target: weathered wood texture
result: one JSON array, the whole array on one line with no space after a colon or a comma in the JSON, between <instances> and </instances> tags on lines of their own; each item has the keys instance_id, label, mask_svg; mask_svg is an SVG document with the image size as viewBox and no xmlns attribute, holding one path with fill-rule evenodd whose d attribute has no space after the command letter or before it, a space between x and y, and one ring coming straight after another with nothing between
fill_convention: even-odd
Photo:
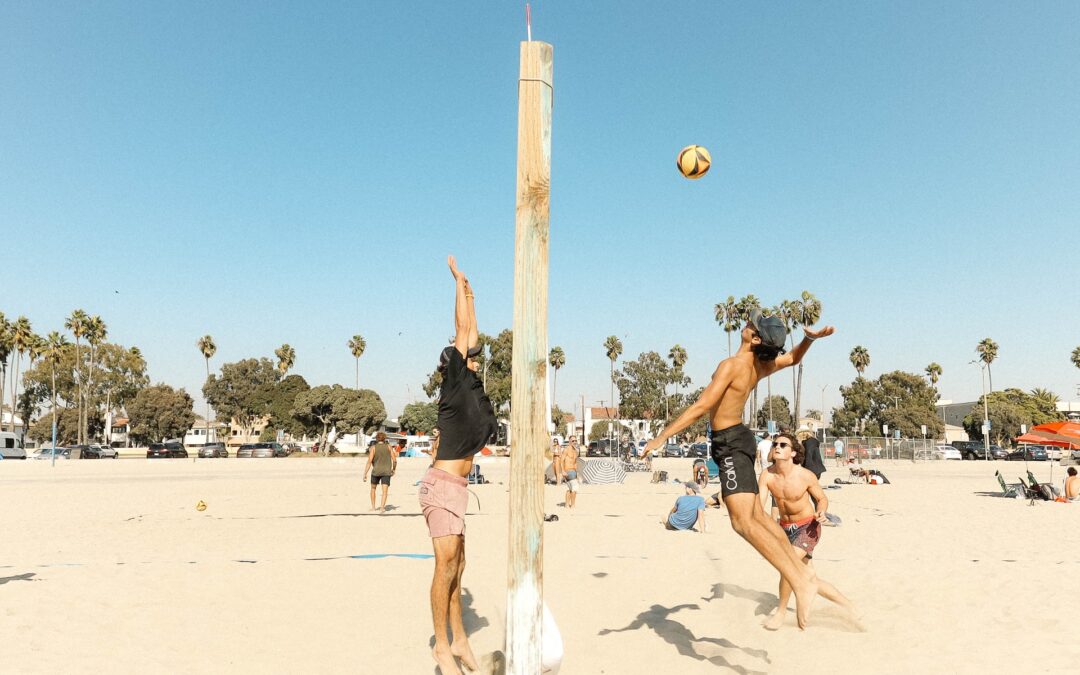
<instances>
[{"instance_id":1,"label":"weathered wood texture","mask_svg":"<svg viewBox=\"0 0 1080 675\"><path fill-rule=\"evenodd\" d=\"M550 177L553 51L551 44L533 41L520 43L519 107L512 370L510 500L506 642L507 674L532 675L541 672L543 483L544 453L549 443L546 407L549 201Z\"/></svg>"}]
</instances>

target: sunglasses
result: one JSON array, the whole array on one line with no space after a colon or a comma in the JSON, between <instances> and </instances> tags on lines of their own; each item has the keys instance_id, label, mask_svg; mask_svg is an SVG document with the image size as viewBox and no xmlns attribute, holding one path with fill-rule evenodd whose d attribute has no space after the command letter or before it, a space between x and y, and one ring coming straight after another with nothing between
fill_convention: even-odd
<instances>
[{"instance_id":1,"label":"sunglasses","mask_svg":"<svg viewBox=\"0 0 1080 675\"><path fill-rule=\"evenodd\" d=\"M773 447L788 448L792 447L790 443L785 441L781 442L782 441L774 441L771 445Z\"/></svg>"}]
</instances>

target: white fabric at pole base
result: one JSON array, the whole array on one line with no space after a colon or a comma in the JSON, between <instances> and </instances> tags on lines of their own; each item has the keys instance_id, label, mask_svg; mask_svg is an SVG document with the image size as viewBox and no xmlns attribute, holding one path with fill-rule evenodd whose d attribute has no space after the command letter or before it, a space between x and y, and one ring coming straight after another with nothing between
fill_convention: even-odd
<instances>
[{"instance_id":1,"label":"white fabric at pole base","mask_svg":"<svg viewBox=\"0 0 1080 675\"><path fill-rule=\"evenodd\" d=\"M560 669L563 656L563 644L560 632L549 609L545 602L543 609L541 672L545 675L557 675Z\"/></svg>"}]
</instances>

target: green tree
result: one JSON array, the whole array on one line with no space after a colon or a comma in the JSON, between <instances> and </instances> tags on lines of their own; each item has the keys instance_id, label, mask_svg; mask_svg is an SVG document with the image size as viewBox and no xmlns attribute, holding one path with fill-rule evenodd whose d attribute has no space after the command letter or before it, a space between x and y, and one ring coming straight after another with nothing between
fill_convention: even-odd
<instances>
[{"instance_id":1,"label":"green tree","mask_svg":"<svg viewBox=\"0 0 1080 675\"><path fill-rule=\"evenodd\" d=\"M822 302L811 293L804 290L801 294L799 299L794 303L795 313L795 320L799 326L805 327L814 325L819 321L823 310ZM797 421L800 417L802 399L801 395L802 389L804 366L804 362L799 362L798 369L794 415Z\"/></svg>"},{"instance_id":2,"label":"green tree","mask_svg":"<svg viewBox=\"0 0 1080 675\"><path fill-rule=\"evenodd\" d=\"M301 375L294 374L286 376L276 383L264 385L256 397L256 407L265 411L269 418L267 428L271 429L271 441L276 440L276 431L280 430L297 439L305 434L317 432L316 428L305 424L294 416L292 412L298 396L312 388Z\"/></svg>"},{"instance_id":3,"label":"green tree","mask_svg":"<svg viewBox=\"0 0 1080 675\"><path fill-rule=\"evenodd\" d=\"M164 384L158 384L142 389L128 407L131 423L131 436L136 442L141 444L160 441L167 438L182 437L195 421L192 398L182 389L176 389Z\"/></svg>"},{"instance_id":4,"label":"green tree","mask_svg":"<svg viewBox=\"0 0 1080 675\"><path fill-rule=\"evenodd\" d=\"M196 344L197 347L204 358L207 377L204 387L209 381L210 377L209 359L213 357L217 349L216 344L211 335L207 334L198 340ZM205 433L205 437L209 443L210 415L210 403L208 399L206 401L206 415L205 419L206 423Z\"/></svg>"},{"instance_id":5,"label":"green tree","mask_svg":"<svg viewBox=\"0 0 1080 675\"><path fill-rule=\"evenodd\" d=\"M609 421L603 420L594 422L590 428L589 437L589 441L598 441L609 438ZM620 436L623 428L617 421L611 421L610 423L614 428L614 434L616 438Z\"/></svg>"},{"instance_id":6,"label":"green tree","mask_svg":"<svg viewBox=\"0 0 1080 675\"><path fill-rule=\"evenodd\" d=\"M732 346L731 333L740 330L741 326L738 308L734 296L729 295L725 302L716 304L714 309L715 315L715 319L727 335L728 351L728 356L732 356Z\"/></svg>"},{"instance_id":7,"label":"green tree","mask_svg":"<svg viewBox=\"0 0 1080 675\"><path fill-rule=\"evenodd\" d=\"M672 381L671 369L663 358L654 350L639 355L637 360L624 362L621 369L614 373L614 379L620 393L620 403L618 409L618 417L625 419L648 419L653 427L658 427L663 416L667 385Z\"/></svg>"},{"instance_id":8,"label":"green tree","mask_svg":"<svg viewBox=\"0 0 1080 675\"><path fill-rule=\"evenodd\" d=\"M57 447L76 444L78 432L78 410L61 407L56 412L57 424L56 437ZM50 411L47 415L43 415L30 425L28 434L30 438L41 444L52 444L52 423L54 412Z\"/></svg>"},{"instance_id":9,"label":"green tree","mask_svg":"<svg viewBox=\"0 0 1080 675\"><path fill-rule=\"evenodd\" d=\"M1071 352L1071 362L1075 367L1080 368L1080 346L1078 346Z\"/></svg>"},{"instance_id":10,"label":"green tree","mask_svg":"<svg viewBox=\"0 0 1080 675\"><path fill-rule=\"evenodd\" d=\"M614 364L623 351L623 346L621 342L614 334L604 340L605 353L610 362L610 376L611 380L610 385L610 402L612 407L618 410L614 398L615 376Z\"/></svg>"},{"instance_id":11,"label":"green tree","mask_svg":"<svg viewBox=\"0 0 1080 675\"><path fill-rule=\"evenodd\" d=\"M737 301L735 306L738 319L740 324L745 326L749 321L754 311L761 309L760 301L754 294L748 294ZM757 409L757 386L756 383L750 398L750 405L751 417L753 411Z\"/></svg>"},{"instance_id":12,"label":"green tree","mask_svg":"<svg viewBox=\"0 0 1080 675\"><path fill-rule=\"evenodd\" d=\"M21 315L11 326L9 331L11 348L15 353L15 359L11 385L11 404L10 408L12 415L11 431L15 430L14 421L17 409L17 396L19 380L19 373L22 355L30 349L35 337L29 320ZM24 423L24 428L30 424L28 418Z\"/></svg>"},{"instance_id":13,"label":"green tree","mask_svg":"<svg viewBox=\"0 0 1080 675\"><path fill-rule=\"evenodd\" d=\"M567 422L567 417L568 413L562 410L559 406L552 404L551 411L551 422L554 428L554 433L562 435L565 435L565 426Z\"/></svg>"},{"instance_id":14,"label":"green tree","mask_svg":"<svg viewBox=\"0 0 1080 675\"><path fill-rule=\"evenodd\" d=\"M436 427L438 416L438 404L434 402L413 402L406 405L398 419L402 428L413 434L426 434Z\"/></svg>"},{"instance_id":15,"label":"green tree","mask_svg":"<svg viewBox=\"0 0 1080 675\"><path fill-rule=\"evenodd\" d=\"M790 404L787 398L781 395L775 395L766 397L757 413L755 420L758 427L762 428L766 427L769 420L775 420L779 426L789 430L793 430L792 416Z\"/></svg>"},{"instance_id":16,"label":"green tree","mask_svg":"<svg viewBox=\"0 0 1080 675\"><path fill-rule=\"evenodd\" d=\"M84 310L76 309L65 321L65 328L71 331L75 339L75 350L74 377L78 390L78 398L77 402L79 418L79 433L77 443L85 443L82 433L83 393L85 378L83 372L83 362L81 352L81 341L88 331L90 318Z\"/></svg>"},{"instance_id":17,"label":"green tree","mask_svg":"<svg viewBox=\"0 0 1080 675\"><path fill-rule=\"evenodd\" d=\"M671 418L676 419L680 416L694 403L695 403L704 391L704 387L699 387L698 389L686 395L676 397L676 403L671 410ZM709 416L707 413L702 415L699 419L681 433L679 437L693 441L706 435Z\"/></svg>"},{"instance_id":18,"label":"green tree","mask_svg":"<svg viewBox=\"0 0 1080 675\"><path fill-rule=\"evenodd\" d=\"M385 407L381 399L374 391L349 389L336 385L331 386L321 385L297 395L291 414L305 424L321 426L319 445L321 454L327 455L326 437L331 425L343 433L358 433L376 427L386 419Z\"/></svg>"},{"instance_id":19,"label":"green tree","mask_svg":"<svg viewBox=\"0 0 1080 675\"><path fill-rule=\"evenodd\" d=\"M840 388L844 405L834 410L832 426L834 433L841 435L852 435L862 433L873 435L882 435L884 423L888 425L890 430L899 430L902 436L912 438L921 436L921 426L926 424L929 437L936 437L943 432L942 421L936 417L935 407L936 393L926 380L918 375L901 371L892 371L872 381L860 376L848 386Z\"/></svg>"},{"instance_id":20,"label":"green tree","mask_svg":"<svg viewBox=\"0 0 1080 675\"><path fill-rule=\"evenodd\" d=\"M238 424L250 433L255 417L268 413L266 391L281 379L281 374L268 358L250 358L233 363L226 363L222 365L220 376L211 374L203 388L203 393L207 400L214 408L218 415L230 420L235 419Z\"/></svg>"},{"instance_id":21,"label":"green tree","mask_svg":"<svg viewBox=\"0 0 1080 675\"><path fill-rule=\"evenodd\" d=\"M495 338L481 332L478 336L478 344L481 348L480 354L476 357L479 367L479 375L498 418L506 420L511 396L512 376L512 350L513 338L511 329L504 329ZM428 398L435 398L439 394L442 382L442 376L437 369L428 376L427 382L421 386Z\"/></svg>"},{"instance_id":22,"label":"green tree","mask_svg":"<svg viewBox=\"0 0 1080 675\"><path fill-rule=\"evenodd\" d=\"M295 349L286 343L273 352L278 359L277 368L283 378L288 372L292 368L295 363L296 354Z\"/></svg>"},{"instance_id":23,"label":"green tree","mask_svg":"<svg viewBox=\"0 0 1080 675\"><path fill-rule=\"evenodd\" d=\"M56 375L57 367L61 361L64 350L68 345L67 341L65 336L56 331L52 331L47 336L45 350L43 355L44 363L49 369L51 384L50 392L51 398L50 416L56 413L58 409L57 402L57 396ZM52 442L52 433L48 439ZM51 432L51 420L50 422L50 432Z\"/></svg>"},{"instance_id":24,"label":"green tree","mask_svg":"<svg viewBox=\"0 0 1080 675\"><path fill-rule=\"evenodd\" d=\"M806 412L806 417L813 420L823 421L823 416L822 411L815 409L808 409Z\"/></svg>"},{"instance_id":25,"label":"green tree","mask_svg":"<svg viewBox=\"0 0 1080 675\"><path fill-rule=\"evenodd\" d=\"M84 439L89 439L88 428L92 403L94 416L97 417L97 399L91 401L90 395L95 383L94 379L99 349L107 337L107 326L99 315L94 315L87 320L86 337L90 352L89 359L89 366L86 372L86 382L84 393L86 400L82 410L81 434Z\"/></svg>"},{"instance_id":26,"label":"green tree","mask_svg":"<svg viewBox=\"0 0 1080 675\"><path fill-rule=\"evenodd\" d=\"M870 362L870 356L868 350L862 346L855 346L852 350L849 356L849 360L857 371L858 377L862 377L865 370L868 366Z\"/></svg>"},{"instance_id":27,"label":"green tree","mask_svg":"<svg viewBox=\"0 0 1080 675\"><path fill-rule=\"evenodd\" d=\"M556 394L557 373L565 364L565 353L561 347L557 346L550 350L548 361L553 370L552 397L552 401L553 407L557 401Z\"/></svg>"},{"instance_id":28,"label":"green tree","mask_svg":"<svg viewBox=\"0 0 1080 675\"><path fill-rule=\"evenodd\" d=\"M989 390L993 393L991 364L996 358L998 351L998 344L988 337L980 341L976 348L979 360L986 365L989 382Z\"/></svg>"},{"instance_id":29,"label":"green tree","mask_svg":"<svg viewBox=\"0 0 1080 675\"><path fill-rule=\"evenodd\" d=\"M348 341L347 345L351 353L355 360L355 388L359 391L359 360L366 348L366 341L361 335L357 334Z\"/></svg>"}]
</instances>

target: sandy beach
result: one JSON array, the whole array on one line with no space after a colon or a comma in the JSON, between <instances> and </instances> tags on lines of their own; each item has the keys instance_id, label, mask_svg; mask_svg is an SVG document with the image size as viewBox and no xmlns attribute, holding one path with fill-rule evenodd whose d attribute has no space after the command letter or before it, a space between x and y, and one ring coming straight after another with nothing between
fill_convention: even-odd
<instances>
[{"instance_id":1,"label":"sandy beach","mask_svg":"<svg viewBox=\"0 0 1080 675\"><path fill-rule=\"evenodd\" d=\"M4 672L358 672L433 673L428 592L433 561L414 486L427 462L403 458L392 486L387 514L371 513L361 459L327 458L263 460L140 460L1 463L0 486L6 516L0 524L0 622ZM806 632L796 629L793 610L783 631L767 632L759 623L776 606L777 574L731 530L724 510L709 510L707 534L665 531L658 523L683 489L678 483L650 484L648 474L631 474L622 486L584 486L575 513L561 508L563 489L547 487L547 511L561 518L545 526L545 597L563 635L565 674L676 672L680 673L993 672L1075 672L1080 665L1075 620L1075 576L1080 570L1080 506L997 498L996 468L1012 482L1026 469L1023 463L939 462L920 464L878 461L891 486L846 485L826 492L842 526L826 529L815 556L816 569L860 606L868 630L860 633L838 609L819 599ZM492 483L474 487L467 524L466 617L476 653L502 649L506 582L507 458L485 458L481 468ZM675 478L688 478L690 459L657 460ZM1050 478L1051 464L1029 465L1041 481ZM1055 484L1061 485L1065 467L1053 466ZM840 475L831 465L823 484Z\"/></svg>"}]
</instances>

